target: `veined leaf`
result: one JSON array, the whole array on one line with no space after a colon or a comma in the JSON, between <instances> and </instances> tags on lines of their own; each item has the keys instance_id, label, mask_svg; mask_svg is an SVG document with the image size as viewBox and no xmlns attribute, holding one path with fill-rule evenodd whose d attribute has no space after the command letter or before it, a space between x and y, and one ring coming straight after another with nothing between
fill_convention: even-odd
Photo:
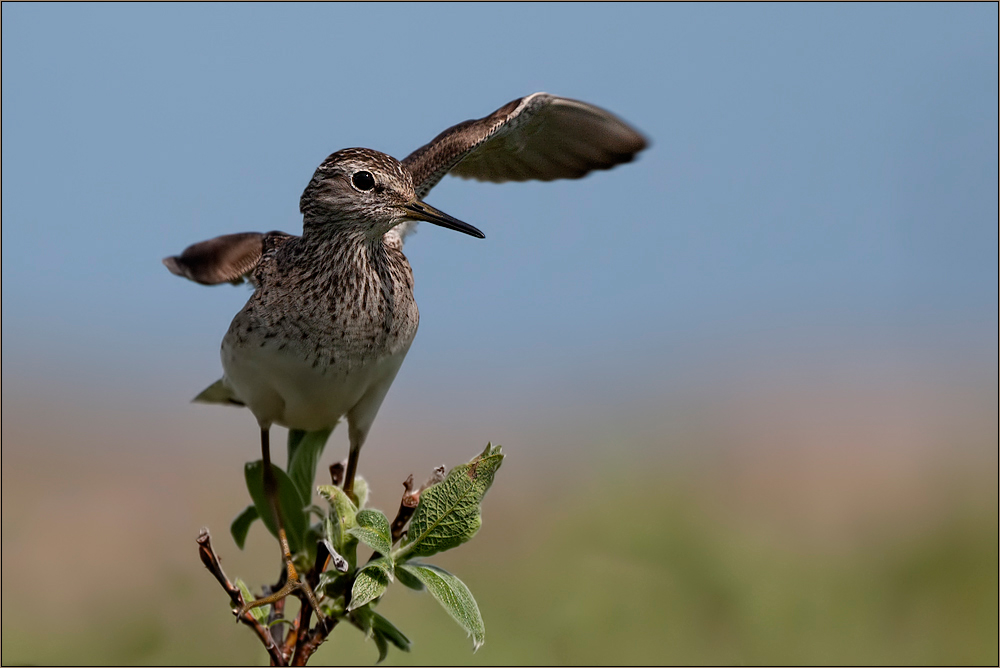
<instances>
[{"instance_id":1,"label":"veined leaf","mask_svg":"<svg viewBox=\"0 0 1000 668\"><path fill-rule=\"evenodd\" d=\"M372 509L363 509L357 513L356 518L357 525L349 530L350 534L382 555L388 555L391 549L390 526L387 517L380 511Z\"/></svg>"},{"instance_id":2,"label":"veined leaf","mask_svg":"<svg viewBox=\"0 0 1000 668\"><path fill-rule=\"evenodd\" d=\"M296 553L302 551L308 526L308 516L305 510L306 503L295 485L283 470L271 464L277 483L278 497L291 552ZM263 464L261 459L245 464L245 473L246 483L258 514L270 532L277 537L278 533L273 511L264 489L263 478Z\"/></svg>"},{"instance_id":3,"label":"veined leaf","mask_svg":"<svg viewBox=\"0 0 1000 668\"><path fill-rule=\"evenodd\" d=\"M382 557L370 562L357 572L352 589L352 597L348 610L354 610L367 604L381 596L386 590L393 577L393 563L389 557Z\"/></svg>"},{"instance_id":4,"label":"veined leaf","mask_svg":"<svg viewBox=\"0 0 1000 668\"><path fill-rule=\"evenodd\" d=\"M428 556L454 547L472 538L481 526L481 502L503 460L501 448L488 445L485 451L468 463L453 468L443 481L424 490L421 494L419 503L410 521L406 542L393 556L398 561L418 556Z\"/></svg>"},{"instance_id":5,"label":"veined leaf","mask_svg":"<svg viewBox=\"0 0 1000 668\"><path fill-rule=\"evenodd\" d=\"M434 597L456 621L473 639L475 651L485 642L485 627L477 603L468 588L457 577L441 568L427 564L417 563L400 564L397 568L412 575L423 583Z\"/></svg>"},{"instance_id":6,"label":"veined leaf","mask_svg":"<svg viewBox=\"0 0 1000 668\"><path fill-rule=\"evenodd\" d=\"M308 432L300 430L289 430L288 437L288 474L299 489L300 493L307 502L311 501L312 493L318 462L332 430L333 429Z\"/></svg>"},{"instance_id":7,"label":"veined leaf","mask_svg":"<svg viewBox=\"0 0 1000 668\"><path fill-rule=\"evenodd\" d=\"M260 518L255 505L249 505L232 521L230 529L233 538L235 542L240 549L244 549L246 539L249 530L253 522Z\"/></svg>"}]
</instances>

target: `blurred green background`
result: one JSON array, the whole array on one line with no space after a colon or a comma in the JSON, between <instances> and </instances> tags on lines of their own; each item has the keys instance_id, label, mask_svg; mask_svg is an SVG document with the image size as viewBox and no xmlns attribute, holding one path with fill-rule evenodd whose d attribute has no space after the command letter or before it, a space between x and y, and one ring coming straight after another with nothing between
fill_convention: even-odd
<instances>
[{"instance_id":1,"label":"blurred green background","mask_svg":"<svg viewBox=\"0 0 1000 668\"><path fill-rule=\"evenodd\" d=\"M299 230L298 197L316 165L337 148L366 145L402 157L450 125L540 89L604 106L645 132L653 143L634 163L578 181L493 185L445 178L427 202L484 230L484 242L425 226L406 242L422 316L419 334L372 430L360 461L376 507L394 512L407 474L423 479L435 465L466 462L492 440L508 455L484 506L484 527L473 542L433 560L468 583L487 623L486 645L478 652L429 595L392 587L378 608L413 640L412 654L390 653L391 664L998 664L997 4L982 3L898 4L446 4L3 3L2 447L2 659L4 664L235 664L267 660L252 633L232 621L227 598L199 561L194 538L207 525L228 573L258 587L279 573L278 550L257 525L242 553L227 535L230 521L247 503L242 463L260 456L256 424L248 412L187 403L220 375L218 344L247 289L206 289L169 275L159 260L198 240L242 230ZM352 628L337 628L315 663L371 664L377 651ZM345 429L335 432L320 467L347 456Z\"/></svg>"}]
</instances>

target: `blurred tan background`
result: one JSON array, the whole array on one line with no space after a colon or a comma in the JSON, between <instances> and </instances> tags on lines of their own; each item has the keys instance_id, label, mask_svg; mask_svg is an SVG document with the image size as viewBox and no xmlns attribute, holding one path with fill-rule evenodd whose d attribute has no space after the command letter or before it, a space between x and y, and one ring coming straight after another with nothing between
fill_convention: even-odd
<instances>
[{"instance_id":1,"label":"blurred tan background","mask_svg":"<svg viewBox=\"0 0 1000 668\"><path fill-rule=\"evenodd\" d=\"M994 370L955 376L922 367L896 368L845 362L733 378L725 385L623 406L562 406L554 414L541 403L512 415L475 415L446 425L439 411L391 394L361 464L374 489L373 505L393 512L406 474L424 475L434 463L460 463L478 451L488 434L475 423L514 418L503 432L507 460L484 504L484 527L473 542L433 560L461 576L476 595L487 625L487 644L478 652L429 596L392 587L379 608L415 642L412 654L390 653L388 664L619 663L860 663L971 664L995 662L997 654L997 400ZM276 546L255 526L244 553L228 537L228 523L245 502L240 462L256 457L255 424L244 412L163 401L157 411L144 414L129 397L21 386L3 397L3 650L5 663L242 663L266 660L251 632L232 623L225 595L197 560L194 538L200 525L210 527L228 573L258 585L275 577L279 564ZM372 663L377 651L353 628L341 627L315 658L320 663ZM324 465L347 453L342 432L331 439Z\"/></svg>"}]
</instances>

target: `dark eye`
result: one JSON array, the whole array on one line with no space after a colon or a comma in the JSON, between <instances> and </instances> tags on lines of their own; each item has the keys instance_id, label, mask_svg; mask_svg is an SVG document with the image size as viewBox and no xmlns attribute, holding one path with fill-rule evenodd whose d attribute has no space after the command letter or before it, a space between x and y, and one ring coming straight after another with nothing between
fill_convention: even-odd
<instances>
[{"instance_id":1,"label":"dark eye","mask_svg":"<svg viewBox=\"0 0 1000 668\"><path fill-rule=\"evenodd\" d=\"M369 171L358 171L352 175L352 183L358 190L367 191L373 189L376 185L374 176Z\"/></svg>"}]
</instances>

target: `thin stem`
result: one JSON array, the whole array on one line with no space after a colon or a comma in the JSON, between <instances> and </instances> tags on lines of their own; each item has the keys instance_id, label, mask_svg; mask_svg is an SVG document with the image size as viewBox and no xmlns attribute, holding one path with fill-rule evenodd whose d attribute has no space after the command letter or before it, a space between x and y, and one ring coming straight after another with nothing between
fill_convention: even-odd
<instances>
[{"instance_id":1,"label":"thin stem","mask_svg":"<svg viewBox=\"0 0 1000 668\"><path fill-rule=\"evenodd\" d=\"M198 536L199 554L202 562L228 594L234 605L239 609L246 604L239 589L228 578L225 574L211 544L211 538L208 529L202 529ZM280 666L288 666L288 660L273 638L269 629L257 622L248 611L238 616L238 620L252 629L256 634L269 654L271 665Z\"/></svg>"},{"instance_id":2,"label":"thin stem","mask_svg":"<svg viewBox=\"0 0 1000 668\"><path fill-rule=\"evenodd\" d=\"M261 441L264 490L275 516L279 542L287 573L287 580L284 586L278 591L245 604L239 611L241 615L253 608L273 603L293 593L302 594L303 605L311 606L316 612L317 618L322 622L324 618L316 598L308 582L300 578L293 562L281 513L277 481L271 463L269 443L269 428L261 427Z\"/></svg>"},{"instance_id":3,"label":"thin stem","mask_svg":"<svg viewBox=\"0 0 1000 668\"><path fill-rule=\"evenodd\" d=\"M398 511L391 525L391 543L394 544L399 541L403 534L407 523L412 516L415 509L419 502L419 490L414 491L414 480L412 474L403 482L404 491Z\"/></svg>"}]
</instances>

